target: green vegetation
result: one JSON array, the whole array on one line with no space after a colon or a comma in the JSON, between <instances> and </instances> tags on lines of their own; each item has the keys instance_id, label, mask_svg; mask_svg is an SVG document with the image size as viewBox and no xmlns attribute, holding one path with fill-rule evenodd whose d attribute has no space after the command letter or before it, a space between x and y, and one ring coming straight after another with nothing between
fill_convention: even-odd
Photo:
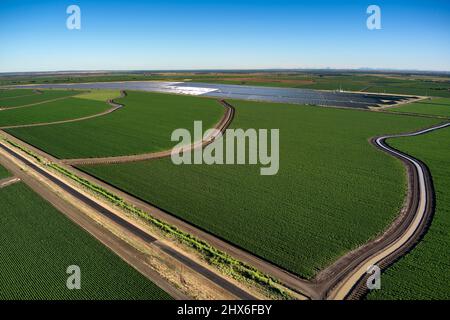
<instances>
[{"instance_id":1,"label":"green vegetation","mask_svg":"<svg viewBox=\"0 0 450 320\"><path fill-rule=\"evenodd\" d=\"M13 109L7 109L0 111L0 127L9 126L59 121L79 118L100 113L107 110L112 107L105 102L103 102L92 100L72 98L68 98L63 100L49 102L25 108Z\"/></svg>"},{"instance_id":2,"label":"green vegetation","mask_svg":"<svg viewBox=\"0 0 450 320\"><path fill-rule=\"evenodd\" d=\"M20 97L12 98L8 98L0 99L0 108L8 108L24 106L31 105L57 99L73 96L81 92L79 91L57 90L46 90L41 93L36 93L29 95L25 95Z\"/></svg>"},{"instance_id":3,"label":"green vegetation","mask_svg":"<svg viewBox=\"0 0 450 320\"><path fill-rule=\"evenodd\" d=\"M8 143L33 157L36 161L73 180L93 192L107 200L116 206L120 207L129 213L145 220L151 225L157 228L166 235L194 249L209 263L219 268L221 272L228 274L238 280L255 284L265 290L271 297L279 299L291 299L290 295L280 289L275 280L256 269L234 258L189 234L180 230L173 226L153 217L148 213L131 205L118 196L95 184L54 163L46 161L41 157L30 150L12 141L5 139Z\"/></svg>"},{"instance_id":4,"label":"green vegetation","mask_svg":"<svg viewBox=\"0 0 450 320\"><path fill-rule=\"evenodd\" d=\"M120 95L120 90L92 90L89 92L80 94L76 96L76 98L94 100L100 101L104 102L110 99L118 98Z\"/></svg>"},{"instance_id":5,"label":"green vegetation","mask_svg":"<svg viewBox=\"0 0 450 320\"><path fill-rule=\"evenodd\" d=\"M0 85L29 84L42 83L46 84L61 83L104 82L117 81L145 81L149 80L170 81L187 81L247 85L254 85L333 90L341 88L345 90L403 94L445 97L450 97L450 79L447 75L391 73L382 74L374 72L342 72L320 70L312 72L303 71L267 72L190 72L154 73L148 72L96 74L92 75L17 76L9 76L0 77Z\"/></svg>"},{"instance_id":6,"label":"green vegetation","mask_svg":"<svg viewBox=\"0 0 450 320\"><path fill-rule=\"evenodd\" d=\"M0 179L2 179L10 176L10 174L5 168L0 165Z\"/></svg>"},{"instance_id":7,"label":"green vegetation","mask_svg":"<svg viewBox=\"0 0 450 320\"><path fill-rule=\"evenodd\" d=\"M9 89L7 90L0 90L0 102L4 99L11 99L27 95L32 95L34 94L32 89Z\"/></svg>"},{"instance_id":8,"label":"green vegetation","mask_svg":"<svg viewBox=\"0 0 450 320\"><path fill-rule=\"evenodd\" d=\"M176 142L171 142L171 133L177 128L183 128L192 129L194 120L202 120L205 127L215 125L224 114L224 109L216 100L212 99L184 96L137 92L129 92L127 97L115 100L126 106L106 116L79 122L40 127L11 129L7 131L25 141L38 147L55 156L62 158L74 158L112 156L135 154L164 150L173 146Z\"/></svg>"},{"instance_id":9,"label":"green vegetation","mask_svg":"<svg viewBox=\"0 0 450 320\"><path fill-rule=\"evenodd\" d=\"M392 139L387 142L397 149L411 155L427 164L432 174L436 195L436 209L431 226L420 243L412 251L386 271L382 276L382 288L369 294L368 299L450 299L450 250L450 239L449 235L450 225L450 168L449 164L450 154L450 128L445 128L425 135Z\"/></svg>"},{"instance_id":10,"label":"green vegetation","mask_svg":"<svg viewBox=\"0 0 450 320\"><path fill-rule=\"evenodd\" d=\"M404 105L394 108L390 109L391 111L413 113L431 115L450 117L450 99L444 98L434 98L431 100L427 100L421 101L417 103L413 103Z\"/></svg>"},{"instance_id":11,"label":"green vegetation","mask_svg":"<svg viewBox=\"0 0 450 320\"><path fill-rule=\"evenodd\" d=\"M35 194L23 184L19 183L0 190L0 210L1 214L0 235L0 245L2 249L0 253L0 299L170 299L168 295L84 231ZM81 270L81 290L68 290L65 285L68 277L66 270L69 265L78 265Z\"/></svg>"},{"instance_id":12,"label":"green vegetation","mask_svg":"<svg viewBox=\"0 0 450 320\"><path fill-rule=\"evenodd\" d=\"M404 199L405 189L404 170L400 162L377 150L367 142L369 137L381 134L410 131L437 123L432 119L407 117L399 115L290 105L235 101L236 117L231 126L237 128L280 128L280 170L276 176L260 176L259 166L251 165L173 165L170 159L111 165L98 165L82 169L116 186L277 264L305 277L310 277L343 254L363 243L383 230L397 215Z\"/></svg>"}]
</instances>

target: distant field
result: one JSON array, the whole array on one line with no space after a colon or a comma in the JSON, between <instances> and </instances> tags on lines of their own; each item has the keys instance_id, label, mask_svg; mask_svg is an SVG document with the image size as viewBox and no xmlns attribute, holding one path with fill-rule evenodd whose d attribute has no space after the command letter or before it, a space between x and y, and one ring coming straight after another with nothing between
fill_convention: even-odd
<instances>
[{"instance_id":1,"label":"distant field","mask_svg":"<svg viewBox=\"0 0 450 320\"><path fill-rule=\"evenodd\" d=\"M2 179L10 176L10 174L5 168L0 165L0 179Z\"/></svg>"},{"instance_id":2,"label":"distant field","mask_svg":"<svg viewBox=\"0 0 450 320\"><path fill-rule=\"evenodd\" d=\"M0 111L0 127L18 125L40 123L51 122L79 118L103 112L111 108L111 106L105 102L84 99L72 98L67 98L67 99L49 102L25 108L13 109L7 109Z\"/></svg>"},{"instance_id":3,"label":"distant field","mask_svg":"<svg viewBox=\"0 0 450 320\"><path fill-rule=\"evenodd\" d=\"M0 233L0 299L71 299L171 299L167 294L128 265L87 233L77 226L22 184L20 183L0 189L0 210L1 214ZM69 265L79 265L81 272L81 290L67 290L66 285L67 277L66 270Z\"/></svg>"},{"instance_id":4,"label":"distant field","mask_svg":"<svg viewBox=\"0 0 450 320\"><path fill-rule=\"evenodd\" d=\"M214 79L204 79L198 80L204 82L218 82L228 84L257 85L266 86L274 86L315 89L320 90L336 90L341 88L347 91L359 91L381 93L386 93L416 95L429 96L450 97L450 81L444 82L435 82L419 80L411 80L374 76L367 76L341 75L339 76L325 76L321 77L313 76L282 77L248 78L241 80L238 78L227 79L226 77Z\"/></svg>"},{"instance_id":5,"label":"distant field","mask_svg":"<svg viewBox=\"0 0 450 320\"><path fill-rule=\"evenodd\" d=\"M367 298L372 299L450 299L450 239L449 235L450 225L450 164L450 129L448 128L421 136L392 139L388 141L390 145L423 161L431 171L436 194L436 211L431 225L424 238L412 252L407 255L382 274L382 290L373 291Z\"/></svg>"},{"instance_id":6,"label":"distant field","mask_svg":"<svg viewBox=\"0 0 450 320\"><path fill-rule=\"evenodd\" d=\"M80 94L76 96L76 98L94 100L100 101L104 102L110 99L118 98L120 95L120 90L92 90L89 92Z\"/></svg>"},{"instance_id":7,"label":"distant field","mask_svg":"<svg viewBox=\"0 0 450 320\"><path fill-rule=\"evenodd\" d=\"M199 73L191 72L157 73L128 73L120 74L116 73L93 75L70 75L48 76L0 77L0 84L35 84L99 82L118 81L140 81L151 80L174 81L188 81L246 85L269 86L331 90L342 88L343 90L419 95L427 96L450 97L450 80L449 76L402 74L378 74L374 73L319 71L314 72L300 71L288 71L284 72L203 72Z\"/></svg>"},{"instance_id":8,"label":"distant field","mask_svg":"<svg viewBox=\"0 0 450 320\"><path fill-rule=\"evenodd\" d=\"M193 120L202 120L205 127L214 125L224 114L224 109L216 100L186 96L138 92L130 92L126 98L115 100L125 105L125 107L113 113L106 116L80 122L41 127L13 129L8 132L58 157L63 158L98 157L137 154L155 151L166 150L176 143L169 140L174 129L183 128L193 130Z\"/></svg>"},{"instance_id":9,"label":"distant field","mask_svg":"<svg viewBox=\"0 0 450 320\"><path fill-rule=\"evenodd\" d=\"M34 94L32 89L12 89L4 90L0 89L0 102L4 99L9 99L22 96Z\"/></svg>"},{"instance_id":10,"label":"distant field","mask_svg":"<svg viewBox=\"0 0 450 320\"><path fill-rule=\"evenodd\" d=\"M450 117L450 99L444 98L434 98L431 100L426 100L416 103L408 104L404 105L394 108L390 109L391 111L400 112L404 112L422 114L443 116Z\"/></svg>"},{"instance_id":11,"label":"distant field","mask_svg":"<svg viewBox=\"0 0 450 320\"><path fill-rule=\"evenodd\" d=\"M28 94L21 97L13 98L8 98L0 99L0 108L8 108L28 105L42 102L55 99L72 96L77 94L81 92L79 91L55 90L54 91L46 90L40 94L36 93L29 95Z\"/></svg>"},{"instance_id":12,"label":"distant field","mask_svg":"<svg viewBox=\"0 0 450 320\"><path fill-rule=\"evenodd\" d=\"M435 120L369 112L265 103L232 101L236 108L236 117L231 126L237 128L280 128L280 170L276 176L259 176L259 166L249 165L190 165L174 166L169 159L124 164L83 167L82 169L106 181L250 251L305 277L310 277L343 254L365 242L383 230L398 213L405 195L405 172L400 162L377 150L369 144L368 138L376 135L409 131L435 124Z\"/></svg>"}]
</instances>

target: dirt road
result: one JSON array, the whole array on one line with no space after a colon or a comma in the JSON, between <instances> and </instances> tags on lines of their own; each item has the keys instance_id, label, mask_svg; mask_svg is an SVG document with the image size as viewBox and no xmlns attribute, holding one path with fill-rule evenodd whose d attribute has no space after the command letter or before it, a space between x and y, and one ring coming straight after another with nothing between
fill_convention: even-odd
<instances>
[{"instance_id":1,"label":"dirt road","mask_svg":"<svg viewBox=\"0 0 450 320\"><path fill-rule=\"evenodd\" d=\"M22 128L29 127L44 126L58 124L59 124L82 121L102 116L109 114L123 107L123 105L115 102L114 103L113 99L110 99L106 101L110 106L111 104L111 108L101 113L74 119L64 120L51 122L37 123L32 124L20 125L8 126L0 127L0 129L5 129ZM121 95L117 98L122 98L126 96L126 95L125 91L121 91Z\"/></svg>"},{"instance_id":2,"label":"dirt road","mask_svg":"<svg viewBox=\"0 0 450 320\"><path fill-rule=\"evenodd\" d=\"M66 182L62 179L29 160L4 142L0 140L0 152L14 159L15 160L0 159L4 166L19 177L45 199L52 203L56 208L65 213L73 220L87 230L90 230L97 225L94 220L86 220L86 216L79 211L73 204L61 203L62 199L47 189L44 184L39 183L17 165L18 162L34 175L55 185L59 189L58 193L66 193L75 198L80 203L101 215L148 245L156 247L184 265L187 268L194 271L221 288L225 291L229 292L229 296L247 300L253 300L257 298L215 272L196 262L189 256L169 246L138 226L123 218L118 215L96 199L88 196L83 192ZM105 230L95 229L95 236L102 239L107 233L107 238L108 246L114 251L122 252L125 248L126 261L147 276L175 298L186 299L186 296L181 294L165 281L143 265L143 261L139 258L143 255L132 250L129 245L126 249L120 239L115 239Z\"/></svg>"},{"instance_id":3,"label":"dirt road","mask_svg":"<svg viewBox=\"0 0 450 320\"><path fill-rule=\"evenodd\" d=\"M335 276L335 280L340 279L327 296L330 299L358 298L361 293L365 291L365 280L367 276L366 272L369 267L373 265L377 265L381 268L385 268L391 264L397 259L413 248L420 239L431 221L434 209L433 204L434 197L431 176L425 164L418 160L389 146L385 141L390 138L405 137L415 136L427 133L444 128L450 127L450 123L446 123L434 127L418 131L412 133L384 136L372 139L372 143L378 148L399 159L404 163L408 170L409 180L409 191L407 205L408 210L403 216L401 221L396 221L391 229L380 239L371 248L367 248L361 258L351 264L353 266L350 271L345 274Z\"/></svg>"},{"instance_id":4,"label":"dirt road","mask_svg":"<svg viewBox=\"0 0 450 320\"><path fill-rule=\"evenodd\" d=\"M135 155L111 157L95 158L71 159L63 159L62 161L66 164L75 166L76 165L84 165L107 164L113 164L139 161L169 157L171 156L172 152L187 152L204 147L212 142L218 136L218 132L223 133L233 120L235 113L235 109L230 104L223 100L218 101L225 107L225 114L213 128L219 130L201 141L197 141L190 145L185 147L181 147L177 149L172 149L156 152Z\"/></svg>"},{"instance_id":5,"label":"dirt road","mask_svg":"<svg viewBox=\"0 0 450 320\"><path fill-rule=\"evenodd\" d=\"M209 243L215 247L275 278L288 287L313 299L340 299L357 297L358 292L364 291L363 281L367 267L374 263L384 268L411 249L425 231L433 212L433 189L430 175L425 165L413 158L389 147L384 141L389 138L418 135L450 126L450 123L411 133L379 137L370 141L379 149L401 160L408 169L408 196L404 208L398 218L384 234L359 248L345 255L310 281L303 279L276 266L269 262L259 258L248 252L174 217L171 214L142 201L63 163L47 154L23 142L8 135L11 139L27 147L37 153L60 164L80 176L94 183L119 196L136 207L152 213L154 217L162 220Z\"/></svg>"},{"instance_id":6,"label":"dirt road","mask_svg":"<svg viewBox=\"0 0 450 320\"><path fill-rule=\"evenodd\" d=\"M20 178L14 177L8 177L10 178L5 178L0 180L0 189L3 188L7 187L7 186L11 185L20 181Z\"/></svg>"}]
</instances>

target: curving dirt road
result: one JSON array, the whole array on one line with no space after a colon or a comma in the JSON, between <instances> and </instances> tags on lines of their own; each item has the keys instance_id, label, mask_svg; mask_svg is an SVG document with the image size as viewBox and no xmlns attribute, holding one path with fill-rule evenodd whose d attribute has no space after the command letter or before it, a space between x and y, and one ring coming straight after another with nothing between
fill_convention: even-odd
<instances>
[{"instance_id":1,"label":"curving dirt road","mask_svg":"<svg viewBox=\"0 0 450 320\"><path fill-rule=\"evenodd\" d=\"M366 270L372 265L376 265L384 269L414 247L423 235L432 218L434 207L433 200L434 198L432 180L428 169L425 164L418 160L389 146L385 141L390 138L415 136L427 133L450 126L450 123L446 123L412 133L384 136L372 139L372 143L381 150L401 160L406 166L408 170L410 191L408 195L408 212L401 222L397 220L396 224L390 230L390 234L385 234L384 238L379 240L365 255L367 256L363 261L354 266L350 272L340 277L341 278L327 296L330 299L334 299L357 298L365 292L365 281L367 278Z\"/></svg>"},{"instance_id":2,"label":"curving dirt road","mask_svg":"<svg viewBox=\"0 0 450 320\"><path fill-rule=\"evenodd\" d=\"M0 180L0 189L4 188L15 183L16 183L20 181L20 178L16 177L8 177L10 178L5 178Z\"/></svg>"},{"instance_id":3,"label":"curving dirt road","mask_svg":"<svg viewBox=\"0 0 450 320\"><path fill-rule=\"evenodd\" d=\"M186 152L204 147L209 144L212 143L217 136L225 131L233 120L235 113L234 107L224 100L219 101L225 109L225 113L218 123L213 128L219 130L201 141L197 141L190 145L185 147L181 147L177 149L171 149L158 152L154 152L136 155L111 157L93 158L71 159L63 159L62 162L69 165L84 165L107 164L113 164L139 161L169 157L171 156L172 152Z\"/></svg>"},{"instance_id":4,"label":"curving dirt road","mask_svg":"<svg viewBox=\"0 0 450 320\"><path fill-rule=\"evenodd\" d=\"M252 254L176 218L170 214L151 205L143 202L111 186L67 165L67 167L81 176L120 196L137 207L150 212L157 218L161 219L177 227L206 241L212 245L272 276L288 287L304 294L313 299L336 299L355 298L365 291L365 279L367 267L376 263L380 268L385 268L411 249L424 233L433 213L433 189L431 177L425 165L419 161L388 146L384 141L389 138L415 136L450 126L450 122L430 128L410 133L378 137L371 140L372 144L381 150L401 160L408 169L408 197L401 214L386 232L376 239L342 257L335 263L321 272L311 281L300 278ZM38 149L8 135L10 139L14 140L49 159L56 162L61 162ZM232 118L226 123L227 127Z\"/></svg>"},{"instance_id":5,"label":"curving dirt road","mask_svg":"<svg viewBox=\"0 0 450 320\"><path fill-rule=\"evenodd\" d=\"M43 126L66 123L82 121L102 116L109 114L123 107L123 105L118 103L114 102L114 99L109 99L106 102L113 107L101 113L96 114L79 118L50 122L21 125L8 126L0 127L0 129L6 129L21 128L30 127ZM115 99L122 98L126 96L126 92L125 91L121 91L121 95ZM12 108L7 109L11 111Z\"/></svg>"},{"instance_id":6,"label":"curving dirt road","mask_svg":"<svg viewBox=\"0 0 450 320\"><path fill-rule=\"evenodd\" d=\"M148 245L159 249L182 264L187 268L194 271L235 298L247 300L256 300L257 297L243 289L220 274L209 269L191 258L189 254L178 251L129 220L124 219L108 206L100 202L93 197L88 195L56 175L34 163L6 143L0 140L0 151L12 159L2 159L2 163L42 196L77 223L81 224L80 217L85 216L79 214L67 213L67 203L61 208L61 197L47 190L41 182L36 186L36 178L31 178L30 172L41 179L53 183L58 189L58 193L64 192L75 198L86 207L90 208L99 214L132 234ZM176 298L186 299L187 297L181 294L175 289L167 284L165 280L159 279L159 275L153 272L149 272L148 267L143 266L137 267L142 263L140 255L128 248L133 253L127 253L127 261L147 276L153 281L157 280L160 286ZM114 252L118 247L122 250L124 244L117 245L117 240L111 240L110 235L109 246ZM83 228L89 228L96 224L94 221L90 221L83 218L82 225ZM101 234L106 231L97 231L95 235L98 239ZM27 170L22 170L21 166L25 166Z\"/></svg>"}]
</instances>

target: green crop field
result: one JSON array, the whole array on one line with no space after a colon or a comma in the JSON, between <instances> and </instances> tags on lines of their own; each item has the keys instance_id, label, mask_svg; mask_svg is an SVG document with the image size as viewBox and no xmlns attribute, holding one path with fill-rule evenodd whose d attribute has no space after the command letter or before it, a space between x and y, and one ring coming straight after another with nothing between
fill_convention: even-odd
<instances>
[{"instance_id":1,"label":"green crop field","mask_svg":"<svg viewBox=\"0 0 450 320\"><path fill-rule=\"evenodd\" d=\"M388 74L365 73L359 72L337 72L327 71L303 72L288 71L284 72L202 72L198 73L192 72L154 73L150 74L142 73L116 73L92 75L81 75L35 76L31 78L29 76L9 78L0 76L0 84L31 84L42 83L46 84L61 83L105 82L116 81L144 81L148 80L161 81L186 81L246 85L268 86L332 90L341 89L351 91L364 91L368 92L405 94L429 96L450 97L450 80L448 76L439 75L407 74L400 74L396 73Z\"/></svg>"},{"instance_id":2,"label":"green crop field","mask_svg":"<svg viewBox=\"0 0 450 320\"><path fill-rule=\"evenodd\" d=\"M12 129L6 131L60 158L69 158L114 156L145 153L155 151L166 150L177 143L171 141L171 133L178 128L185 128L193 131L193 120L202 120L205 127L212 127L223 115L226 110L214 99L174 95L138 92L130 92L127 97L115 100L125 105L125 107L106 116L79 122L41 127Z\"/></svg>"},{"instance_id":3,"label":"green crop field","mask_svg":"<svg viewBox=\"0 0 450 320\"><path fill-rule=\"evenodd\" d=\"M0 179L2 179L10 176L10 174L5 168L0 165Z\"/></svg>"},{"instance_id":4,"label":"green crop field","mask_svg":"<svg viewBox=\"0 0 450 320\"><path fill-rule=\"evenodd\" d=\"M76 96L76 98L83 99L95 100L104 102L110 99L114 99L120 97L120 90L92 90L89 92L83 93Z\"/></svg>"},{"instance_id":5,"label":"green crop field","mask_svg":"<svg viewBox=\"0 0 450 320\"><path fill-rule=\"evenodd\" d=\"M0 88L0 103L3 99L7 100L8 99L12 99L18 97L29 95L33 95L34 94L32 89L15 89L1 90Z\"/></svg>"},{"instance_id":6,"label":"green crop field","mask_svg":"<svg viewBox=\"0 0 450 320\"><path fill-rule=\"evenodd\" d=\"M450 299L450 250L450 239L449 235L450 225L450 167L449 163L450 155L450 127L421 136L392 139L388 141L390 145L423 161L430 169L433 179L436 195L436 209L432 223L423 240L408 254L381 275L381 290L373 291L367 298L372 299Z\"/></svg>"},{"instance_id":7,"label":"green crop field","mask_svg":"<svg viewBox=\"0 0 450 320\"><path fill-rule=\"evenodd\" d=\"M24 185L19 183L0 190L0 271L0 299L135 299L171 299L168 295L154 284L131 267L87 233L77 226ZM69 265L76 265L80 267L81 275L81 290L69 290L66 286L66 281L69 276L66 271Z\"/></svg>"},{"instance_id":8,"label":"green crop field","mask_svg":"<svg viewBox=\"0 0 450 320\"><path fill-rule=\"evenodd\" d=\"M56 90L46 90L39 94L37 93L25 95L20 97L12 98L6 98L0 99L0 108L9 108L29 105L39 103L50 100L56 99L73 96L80 93L80 91Z\"/></svg>"},{"instance_id":9,"label":"green crop field","mask_svg":"<svg viewBox=\"0 0 450 320\"><path fill-rule=\"evenodd\" d=\"M100 113L112 107L105 102L103 102L92 100L73 98L67 98L67 99L49 102L25 108L13 109L5 109L0 111L0 127L18 125L52 122L79 118Z\"/></svg>"},{"instance_id":10,"label":"green crop field","mask_svg":"<svg viewBox=\"0 0 450 320\"><path fill-rule=\"evenodd\" d=\"M389 109L389 110L397 112L402 112L422 114L450 117L450 99L444 98L432 98L434 99L421 101L417 103L412 103Z\"/></svg>"},{"instance_id":11,"label":"green crop field","mask_svg":"<svg viewBox=\"0 0 450 320\"><path fill-rule=\"evenodd\" d=\"M310 277L346 252L364 243L387 227L398 213L404 198L406 185L404 169L400 162L379 151L369 144L368 138L376 135L416 130L434 124L437 120L390 114L302 106L251 102L232 101L236 108L236 116L231 126L235 128L280 128L280 169L276 176L260 176L260 166L250 165L173 165L170 159L164 159L123 164L90 166L82 169L116 186L277 264L305 277Z\"/></svg>"}]
</instances>

